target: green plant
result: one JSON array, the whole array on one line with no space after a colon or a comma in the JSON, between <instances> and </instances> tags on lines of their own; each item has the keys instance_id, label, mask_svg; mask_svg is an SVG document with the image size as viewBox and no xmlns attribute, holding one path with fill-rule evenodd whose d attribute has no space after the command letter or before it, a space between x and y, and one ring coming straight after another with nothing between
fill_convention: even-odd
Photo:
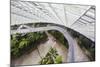
<instances>
[{"instance_id":1,"label":"green plant","mask_svg":"<svg viewBox=\"0 0 100 67\"><path fill-rule=\"evenodd\" d=\"M43 59L42 57L42 60L38 63L43 64L55 64L62 63L62 56L61 56L57 53L56 49L51 47L49 51Z\"/></svg>"},{"instance_id":2,"label":"green plant","mask_svg":"<svg viewBox=\"0 0 100 67\"><path fill-rule=\"evenodd\" d=\"M58 31L55 30L51 31L53 30L49 31L48 32L52 35L62 44L67 48L69 48L68 43L68 42L64 36L63 35L63 34Z\"/></svg>"},{"instance_id":3,"label":"green plant","mask_svg":"<svg viewBox=\"0 0 100 67\"><path fill-rule=\"evenodd\" d=\"M30 41L24 38L20 41L18 49L19 48L23 48L28 46L30 42Z\"/></svg>"},{"instance_id":4,"label":"green plant","mask_svg":"<svg viewBox=\"0 0 100 67\"><path fill-rule=\"evenodd\" d=\"M11 57L12 55L15 59L16 58L24 54L25 52L30 50L34 48L34 50L37 46L37 44L44 40L45 42L47 38L47 36L44 31L43 33L37 32L32 33L34 32L29 32L31 33L23 34L17 34L19 33L12 35L11 36Z\"/></svg>"},{"instance_id":5,"label":"green plant","mask_svg":"<svg viewBox=\"0 0 100 67\"><path fill-rule=\"evenodd\" d=\"M56 56L55 63L62 63L62 56Z\"/></svg>"}]
</instances>

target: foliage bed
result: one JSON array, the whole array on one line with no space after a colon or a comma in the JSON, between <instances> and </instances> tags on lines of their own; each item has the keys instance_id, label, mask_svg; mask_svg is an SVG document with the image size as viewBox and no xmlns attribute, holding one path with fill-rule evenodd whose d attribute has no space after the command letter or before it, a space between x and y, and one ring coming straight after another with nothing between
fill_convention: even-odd
<instances>
[{"instance_id":1,"label":"foliage bed","mask_svg":"<svg viewBox=\"0 0 100 67\"><path fill-rule=\"evenodd\" d=\"M37 47L37 43L39 43L45 41L47 38L47 34L46 36L45 32L33 32L35 33L30 32L32 33L22 34L17 34L11 35L11 55L13 58L17 58L22 55L27 51L29 51L29 50Z\"/></svg>"}]
</instances>

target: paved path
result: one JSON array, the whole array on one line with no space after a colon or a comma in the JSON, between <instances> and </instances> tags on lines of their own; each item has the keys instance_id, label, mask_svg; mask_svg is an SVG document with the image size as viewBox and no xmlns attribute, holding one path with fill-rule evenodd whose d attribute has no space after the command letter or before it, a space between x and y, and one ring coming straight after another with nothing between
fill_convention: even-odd
<instances>
[{"instance_id":1,"label":"paved path","mask_svg":"<svg viewBox=\"0 0 100 67\"><path fill-rule=\"evenodd\" d=\"M72 39L74 40L74 45L75 53L74 51L75 55L75 62L82 62L89 61L89 59L82 50L77 43L76 39Z\"/></svg>"},{"instance_id":2,"label":"paved path","mask_svg":"<svg viewBox=\"0 0 100 67\"><path fill-rule=\"evenodd\" d=\"M54 40L56 39L51 35L48 33L47 32L48 37L48 41L46 41L46 42L41 44L37 47L38 49L32 51L31 53L23 55L23 56L16 60L14 62L15 65L26 65L39 64L39 62L41 59L41 57L45 57L45 55L46 55L48 51L51 47L56 48L56 49L58 52L58 54L62 56L62 60L64 63L68 61L66 60L67 58L67 48L66 48L60 43ZM38 52L39 50L39 54Z\"/></svg>"}]
</instances>

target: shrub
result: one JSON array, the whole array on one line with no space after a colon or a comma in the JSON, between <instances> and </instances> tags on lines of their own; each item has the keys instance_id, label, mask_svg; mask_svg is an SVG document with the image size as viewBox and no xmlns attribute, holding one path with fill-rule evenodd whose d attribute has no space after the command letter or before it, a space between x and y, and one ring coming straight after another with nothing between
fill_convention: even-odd
<instances>
[{"instance_id":1,"label":"shrub","mask_svg":"<svg viewBox=\"0 0 100 67\"><path fill-rule=\"evenodd\" d=\"M46 41L47 37L47 35L43 32L44 33L38 32L32 33L31 31L31 33L23 34L17 34L11 35L11 56L15 58L16 58L22 55L27 51L28 51L33 48L36 48L38 43L44 40Z\"/></svg>"},{"instance_id":2,"label":"shrub","mask_svg":"<svg viewBox=\"0 0 100 67\"><path fill-rule=\"evenodd\" d=\"M43 57L39 63L42 64L55 64L62 63L62 56L61 56L57 53L56 49L55 49L51 47L49 51L44 58Z\"/></svg>"},{"instance_id":3,"label":"shrub","mask_svg":"<svg viewBox=\"0 0 100 67\"><path fill-rule=\"evenodd\" d=\"M64 36L63 35L63 34L58 31L54 30L52 31L47 31L56 38L56 40L57 40L67 48L69 48L68 43L68 42Z\"/></svg>"}]
</instances>

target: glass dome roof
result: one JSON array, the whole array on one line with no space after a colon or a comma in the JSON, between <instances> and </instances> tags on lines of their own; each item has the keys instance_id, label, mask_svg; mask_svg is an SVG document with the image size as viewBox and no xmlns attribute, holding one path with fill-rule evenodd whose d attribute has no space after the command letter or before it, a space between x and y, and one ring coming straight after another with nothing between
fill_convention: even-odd
<instances>
[{"instance_id":1,"label":"glass dome roof","mask_svg":"<svg viewBox=\"0 0 100 67\"><path fill-rule=\"evenodd\" d=\"M94 34L95 30L95 6L91 5L81 5L67 4L63 4L47 3L38 2L28 1L17 1L11 0L11 25L20 24L35 23L45 23L43 22L48 23L52 23L59 24L72 29L80 33L93 41L95 40L95 32Z\"/></svg>"}]
</instances>

